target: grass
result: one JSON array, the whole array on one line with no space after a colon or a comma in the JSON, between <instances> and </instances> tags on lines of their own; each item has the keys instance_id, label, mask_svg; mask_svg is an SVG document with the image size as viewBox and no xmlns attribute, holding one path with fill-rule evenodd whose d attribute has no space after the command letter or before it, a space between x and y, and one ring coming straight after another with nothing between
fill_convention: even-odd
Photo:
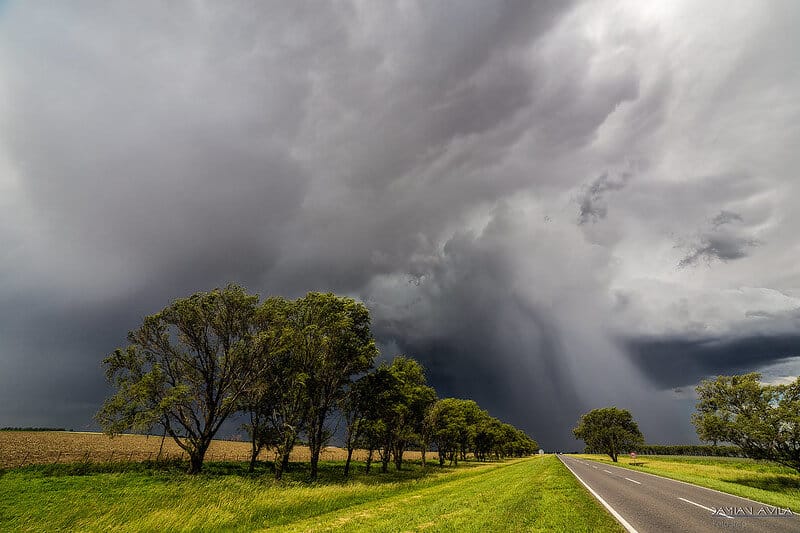
<instances>
[{"instance_id":1,"label":"grass","mask_svg":"<svg viewBox=\"0 0 800 533\"><path fill-rule=\"evenodd\" d=\"M324 462L319 483L308 484L306 465L293 464L284 481L278 483L268 477L264 463L256 476L245 475L243 463L211 463L204 475L187 476L177 462L158 469L150 465L90 465L37 466L5 471L0 478L0 531L84 530L145 531L251 531L255 530L306 531L622 531L620 527L553 456L487 464L469 463L457 469L430 467L425 471L417 464L405 471L366 476L360 466L351 481L343 482L340 462Z\"/></svg>"},{"instance_id":2,"label":"grass","mask_svg":"<svg viewBox=\"0 0 800 533\"><path fill-rule=\"evenodd\" d=\"M638 456L635 462L642 462L644 466L631 466L631 459L620 457L616 465L634 470L655 474L692 483L783 508L788 508L795 512L800 512L800 476L797 471L771 462L740 458L679 456L648 456ZM614 464L608 456L583 454L576 457Z\"/></svg>"}]
</instances>

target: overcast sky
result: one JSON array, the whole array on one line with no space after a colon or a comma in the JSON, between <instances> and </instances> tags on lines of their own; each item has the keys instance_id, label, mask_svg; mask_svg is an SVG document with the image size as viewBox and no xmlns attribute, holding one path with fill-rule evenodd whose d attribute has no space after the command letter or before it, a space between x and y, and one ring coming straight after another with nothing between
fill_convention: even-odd
<instances>
[{"instance_id":1,"label":"overcast sky","mask_svg":"<svg viewBox=\"0 0 800 533\"><path fill-rule=\"evenodd\" d=\"M142 320L177 297L236 281L261 294L295 297L314 289L355 296L369 305L384 358L403 352L423 362L439 394L474 398L493 414L525 429L547 448L578 449L570 431L581 412L608 404L631 409L650 443L696 442L689 418L694 407L693 388L704 376L760 370L770 382L800 374L800 78L800 4L794 1L566 2L447 2L0 2L0 425L44 425L86 428L107 392L99 362Z\"/></svg>"}]
</instances>

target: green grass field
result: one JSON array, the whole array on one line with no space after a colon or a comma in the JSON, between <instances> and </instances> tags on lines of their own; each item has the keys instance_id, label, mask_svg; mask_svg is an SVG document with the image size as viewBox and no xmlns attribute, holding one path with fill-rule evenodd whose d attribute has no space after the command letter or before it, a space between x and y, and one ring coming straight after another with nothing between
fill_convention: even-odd
<instances>
[{"instance_id":1,"label":"green grass field","mask_svg":"<svg viewBox=\"0 0 800 533\"><path fill-rule=\"evenodd\" d=\"M748 459L723 457L661 456L639 456L635 462L642 462L644 466L631 466L629 457L620 457L616 465L634 470L656 474L696 484L783 508L789 508L794 512L800 512L800 475L794 470L771 462ZM583 454L578 457L614 464L608 456Z\"/></svg>"},{"instance_id":2,"label":"green grass field","mask_svg":"<svg viewBox=\"0 0 800 533\"><path fill-rule=\"evenodd\" d=\"M121 531L251 531L255 530L294 531L617 531L623 530L552 455L490 464L468 464L457 469L421 468L418 464L403 472L365 476L360 470L350 482L341 482L341 464L325 463L320 483L312 484L302 481L308 476L302 465L295 465L285 481L275 482L266 475L246 476L240 464L210 464L206 473L192 478L178 469L156 470L134 464L125 472L120 465L34 467L2 472L0 479L0 531L108 530Z\"/></svg>"}]
</instances>

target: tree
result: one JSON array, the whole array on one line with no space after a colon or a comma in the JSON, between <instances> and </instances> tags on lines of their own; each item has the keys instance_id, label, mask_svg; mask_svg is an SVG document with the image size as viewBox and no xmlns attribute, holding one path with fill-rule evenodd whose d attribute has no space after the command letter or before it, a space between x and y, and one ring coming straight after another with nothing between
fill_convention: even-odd
<instances>
[{"instance_id":1,"label":"tree","mask_svg":"<svg viewBox=\"0 0 800 533\"><path fill-rule=\"evenodd\" d=\"M727 442L737 445L746 456L758 459L768 459L800 471L800 378L787 385L761 385L758 372L735 376L719 376L712 380L704 380L696 389L698 395L697 412L691 417L701 441Z\"/></svg>"},{"instance_id":2,"label":"tree","mask_svg":"<svg viewBox=\"0 0 800 533\"><path fill-rule=\"evenodd\" d=\"M345 447L347 451L344 473L345 478L349 475L353 452L362 439L367 429L368 414L370 409L371 397L369 387L371 385L369 373L352 384L346 392L340 402L339 407L345 422Z\"/></svg>"},{"instance_id":3,"label":"tree","mask_svg":"<svg viewBox=\"0 0 800 533\"><path fill-rule=\"evenodd\" d=\"M289 309L288 322L289 343L305 374L304 386L305 390L307 423L306 429L311 458L310 478L317 479L319 457L323 446L331 433L324 427L329 414L343 396L347 385L352 381L353 377L370 369L378 352L370 330L370 318L368 308L352 299L335 295L310 292L306 296L295 301Z\"/></svg>"},{"instance_id":4,"label":"tree","mask_svg":"<svg viewBox=\"0 0 800 533\"><path fill-rule=\"evenodd\" d=\"M396 356L388 370L396 377L395 383L398 388L396 397L399 401L388 411L392 415L386 422L389 432L392 453L397 471L402 469L403 456L406 449L412 443L422 443L423 437L425 416L428 410L436 400L436 394L433 388L428 387L423 367L415 360L402 356Z\"/></svg>"},{"instance_id":5,"label":"tree","mask_svg":"<svg viewBox=\"0 0 800 533\"><path fill-rule=\"evenodd\" d=\"M254 471L256 460L263 447L271 446L275 449L274 468L275 478L280 479L288 463L289 456L302 426L305 415L305 396L304 385L305 377L288 343L287 316L291 303L282 298L272 297L265 301L259 308L256 314L258 332L253 341L253 380L241 398L241 410L247 414L250 422L244 425L251 438L251 457L249 471Z\"/></svg>"},{"instance_id":6,"label":"tree","mask_svg":"<svg viewBox=\"0 0 800 533\"><path fill-rule=\"evenodd\" d=\"M644 439L637 425L629 411L612 407L593 410L583 415L573 430L575 437L584 441L588 450L609 454L613 462L617 462L618 453L630 450L644 443Z\"/></svg>"},{"instance_id":7,"label":"tree","mask_svg":"<svg viewBox=\"0 0 800 533\"><path fill-rule=\"evenodd\" d=\"M466 430L466 417L462 405L463 400L452 398L446 398L437 401L429 411L427 423L431 429L431 438L437 448L440 466L444 466L445 460L449 458L451 464L458 462L458 453L462 435Z\"/></svg>"},{"instance_id":8,"label":"tree","mask_svg":"<svg viewBox=\"0 0 800 533\"><path fill-rule=\"evenodd\" d=\"M103 405L96 417L104 431L112 436L126 430L148 430L160 423L166 431L189 456L189 473L201 472L205 454L214 436L224 421L239 408L239 401L252 379L252 340L254 333L254 318L258 297L248 294L239 286L229 284L226 288L197 293L187 298L178 299L158 313L145 317L141 326L128 334L129 345L124 349L118 349L103 361L107 377L117 390Z\"/></svg>"}]
</instances>

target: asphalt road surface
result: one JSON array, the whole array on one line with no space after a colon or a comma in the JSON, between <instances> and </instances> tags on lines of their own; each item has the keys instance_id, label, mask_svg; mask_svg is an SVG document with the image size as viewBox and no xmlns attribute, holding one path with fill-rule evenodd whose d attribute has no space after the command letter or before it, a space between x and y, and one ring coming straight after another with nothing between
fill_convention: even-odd
<instances>
[{"instance_id":1,"label":"asphalt road surface","mask_svg":"<svg viewBox=\"0 0 800 533\"><path fill-rule=\"evenodd\" d=\"M692 532L730 531L735 532L800 532L800 514L796 514L761 503L690 484L602 463L560 455L560 459L628 531L641 533Z\"/></svg>"}]
</instances>

